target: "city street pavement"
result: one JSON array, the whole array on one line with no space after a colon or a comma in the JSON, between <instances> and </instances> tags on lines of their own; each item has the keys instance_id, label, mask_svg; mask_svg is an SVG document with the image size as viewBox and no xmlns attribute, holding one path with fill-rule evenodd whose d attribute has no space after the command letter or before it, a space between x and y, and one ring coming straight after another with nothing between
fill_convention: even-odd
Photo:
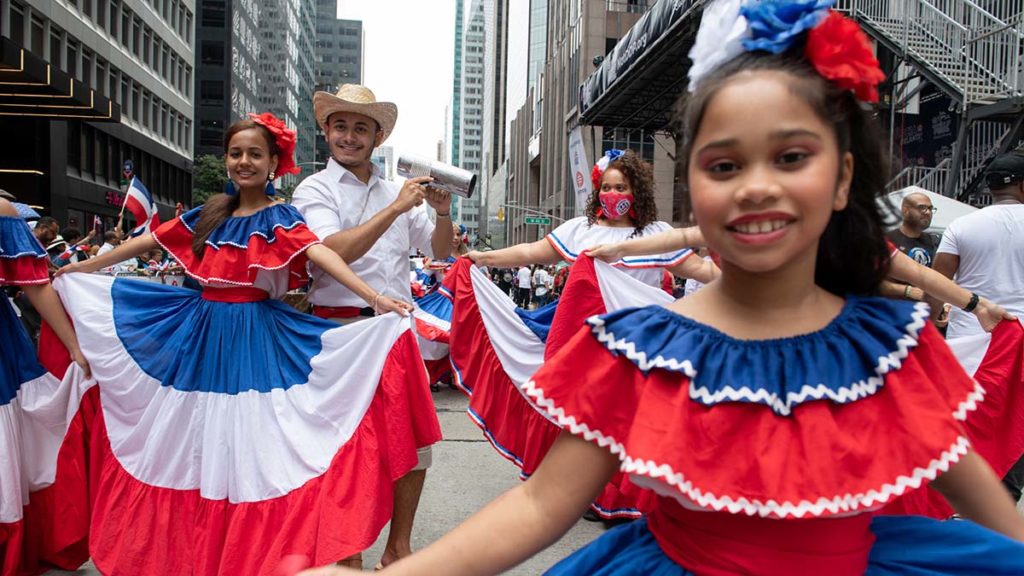
<instances>
[{"instance_id":1,"label":"city street pavement","mask_svg":"<svg viewBox=\"0 0 1024 576\"><path fill-rule=\"evenodd\" d=\"M424 547L449 531L500 493L518 484L518 469L504 459L486 442L480 430L465 414L467 400L461 392L445 389L433 394L445 439L434 447L433 465L428 474L413 533L413 549ZM604 530L601 524L582 520L557 543L507 574L527 576L539 574L559 560L602 534ZM377 541L364 555L365 569L370 570L380 557L386 539L387 527ZM49 571L46 576L70 575L81 576L95 576L99 574L90 564L77 572Z\"/></svg>"}]
</instances>

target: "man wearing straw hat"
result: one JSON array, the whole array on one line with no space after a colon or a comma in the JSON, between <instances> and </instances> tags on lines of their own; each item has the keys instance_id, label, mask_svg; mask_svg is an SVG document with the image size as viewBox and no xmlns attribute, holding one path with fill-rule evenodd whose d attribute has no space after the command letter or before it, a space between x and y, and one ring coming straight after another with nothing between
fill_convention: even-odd
<instances>
[{"instance_id":1,"label":"man wearing straw hat","mask_svg":"<svg viewBox=\"0 0 1024 576\"><path fill-rule=\"evenodd\" d=\"M401 187L384 179L370 159L373 149L381 145L393 130L397 116L397 107L391 102L378 102L373 92L364 86L345 84L334 94L318 91L313 98L314 114L332 153L325 169L305 179L295 190L292 202L325 245L338 253L360 277L382 294L411 301L409 274L409 251L415 248L436 259L448 258L451 248L450 198L448 193L428 186L429 177L408 179ZM388 564L411 553L411 536L413 521L430 459L430 450L420 450L418 467L395 483L393 515L387 543L379 566ZM314 269L309 299L315 315L345 324L375 315L362 300L328 275ZM344 561L349 566L361 568L361 554ZM424 201L436 212L436 224L429 218Z\"/></svg>"}]
</instances>

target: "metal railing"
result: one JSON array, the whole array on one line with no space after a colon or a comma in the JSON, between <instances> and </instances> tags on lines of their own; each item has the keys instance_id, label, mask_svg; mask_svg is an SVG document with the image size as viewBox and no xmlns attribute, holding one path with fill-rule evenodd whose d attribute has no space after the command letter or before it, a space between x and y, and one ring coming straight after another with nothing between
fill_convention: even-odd
<instances>
[{"instance_id":1,"label":"metal railing","mask_svg":"<svg viewBox=\"0 0 1024 576\"><path fill-rule=\"evenodd\" d=\"M1018 15L1013 22L1000 19L970 0L838 0L837 8L850 14L886 36L906 53L938 74L956 91L960 101L966 104L984 102L1024 93L1024 73L1021 69L1024 28Z\"/></svg>"},{"instance_id":2,"label":"metal railing","mask_svg":"<svg viewBox=\"0 0 1024 576\"><path fill-rule=\"evenodd\" d=\"M610 12L643 13L649 8L649 4L648 0L606 0L606 10Z\"/></svg>"},{"instance_id":3,"label":"metal railing","mask_svg":"<svg viewBox=\"0 0 1024 576\"><path fill-rule=\"evenodd\" d=\"M890 192L903 189L910 186L917 186L933 192L941 193L944 189L949 175L951 159L947 157L934 167L922 166L909 166L900 171L889 183L887 188Z\"/></svg>"}]
</instances>

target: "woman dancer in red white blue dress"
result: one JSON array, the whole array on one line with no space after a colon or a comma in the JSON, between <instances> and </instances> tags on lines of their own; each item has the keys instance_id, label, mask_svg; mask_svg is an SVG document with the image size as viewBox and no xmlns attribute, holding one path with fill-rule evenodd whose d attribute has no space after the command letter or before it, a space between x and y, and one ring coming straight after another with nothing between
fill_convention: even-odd
<instances>
[{"instance_id":1,"label":"woman dancer in red white blue dress","mask_svg":"<svg viewBox=\"0 0 1024 576\"><path fill-rule=\"evenodd\" d=\"M34 468L25 458L40 456L26 453L22 434L26 433L24 404L35 405L40 397L50 393L64 374L50 375L36 359L36 353L6 294L0 294L0 394L0 576L34 571L35 558L21 557L24 546L23 508L29 501L29 492L35 488L28 472ZM85 375L89 373L88 364L81 352L76 336L65 314L58 296L50 284L47 254L13 205L6 200L0 198L0 286L19 286L66 347ZM40 552L37 547L27 546L34 552Z\"/></svg>"},{"instance_id":2,"label":"woman dancer in red white blue dress","mask_svg":"<svg viewBox=\"0 0 1024 576\"><path fill-rule=\"evenodd\" d=\"M564 432L534 475L433 545L388 567L393 574L495 574L515 565L557 539L615 471L622 470L661 496L647 519L616 528L555 566L549 574L623 575L830 574L1024 574L1024 523L997 478L966 441L961 423L985 395L961 369L928 318L926 305L871 297L885 274L878 264L889 259L876 200L886 181L878 129L859 101L876 101L875 85L883 78L868 42L855 23L827 10L827 2L712 3L706 10L694 53L698 76L683 113L685 178L695 217L709 246L721 256L722 277L669 307L634 308L594 318L527 384L527 392L563 425ZM906 491L927 484L942 492L968 522L945 522L913 516L875 516L874 511Z\"/></svg>"},{"instance_id":3,"label":"woman dancer in red white blue dress","mask_svg":"<svg viewBox=\"0 0 1024 576\"><path fill-rule=\"evenodd\" d=\"M375 293L332 251L322 246L293 207L273 200L275 175L297 172L292 156L296 134L269 113L234 123L225 134L225 161L230 179L227 193L104 255L60 271L91 272L159 246L168 251L203 288L202 292L141 281L82 274L62 274L55 282L79 333L100 389L103 426L109 441L95 447L101 467L93 505L92 558L101 572L133 574L274 574L281 559L294 553L327 564L369 548L390 516L392 483L416 465L416 449L441 439L424 371L406 369L421 364L407 315L412 306ZM365 299L381 315L357 326L344 327L298 312L276 299L307 282L307 262L312 262Z\"/></svg>"}]
</instances>

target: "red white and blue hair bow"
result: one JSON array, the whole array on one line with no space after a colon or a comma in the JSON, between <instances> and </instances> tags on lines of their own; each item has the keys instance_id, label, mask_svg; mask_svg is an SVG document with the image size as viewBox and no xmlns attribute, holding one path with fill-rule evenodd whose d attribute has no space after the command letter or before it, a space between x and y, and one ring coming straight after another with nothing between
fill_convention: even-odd
<instances>
[{"instance_id":1,"label":"red white and blue hair bow","mask_svg":"<svg viewBox=\"0 0 1024 576\"><path fill-rule=\"evenodd\" d=\"M591 177L594 189L600 189L601 181L603 174L610 164L622 156L625 152L619 149L610 149L605 152L604 156L599 159L595 164L592 170Z\"/></svg>"},{"instance_id":2,"label":"red white and blue hair bow","mask_svg":"<svg viewBox=\"0 0 1024 576\"><path fill-rule=\"evenodd\" d=\"M707 6L689 56L693 62L689 72L689 90L693 91L710 72L744 52L759 51L778 54L788 50L807 34L803 54L820 75L845 90L851 90L860 101L878 102L877 84L885 79L867 37L856 23L831 10L834 0L715 0Z\"/></svg>"}]
</instances>

